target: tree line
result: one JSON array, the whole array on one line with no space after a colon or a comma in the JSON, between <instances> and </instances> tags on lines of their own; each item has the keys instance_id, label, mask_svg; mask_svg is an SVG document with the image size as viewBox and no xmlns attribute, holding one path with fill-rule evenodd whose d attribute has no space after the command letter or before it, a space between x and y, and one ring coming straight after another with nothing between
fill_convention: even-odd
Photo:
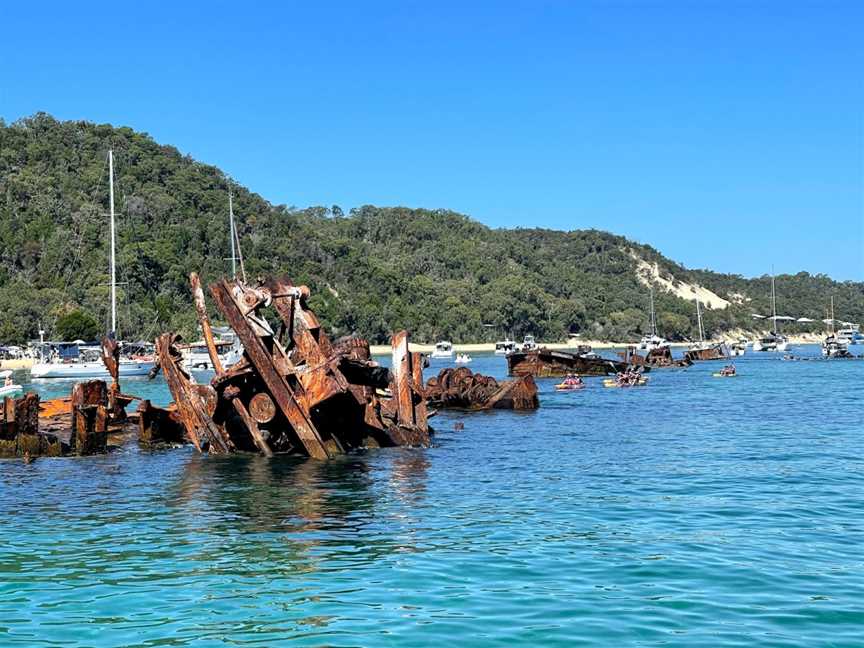
<instances>
[{"instance_id":1,"label":"tree line","mask_svg":"<svg viewBox=\"0 0 864 648\"><path fill-rule=\"evenodd\" d=\"M662 276L703 286L734 303L729 308L703 311L708 334L755 326L750 313L770 313L770 280L686 269L648 246L599 230L493 229L452 211L366 206L343 211L339 206L299 208L272 204L245 188L231 184L247 275L282 274L312 289L312 306L335 335L358 334L385 343L393 330L408 328L415 340L490 341L508 334L517 337L530 333L542 340L558 340L576 332L586 338L633 340L648 331L648 288L637 277L637 259L657 264ZM176 330L188 338L198 337L187 274L194 269L208 282L229 273L230 243L227 220L228 177L217 168L194 160L138 131L79 121L60 121L41 113L7 125L0 120L0 342L19 343L36 338L41 326L51 338L105 331L108 322L107 151L112 147L115 155L120 335L126 339L152 339L159 331ZM779 312L821 320L831 294L839 319L864 321L864 282L836 282L826 276L801 273L777 277ZM694 302L655 290L659 333L671 339L694 339L697 335Z\"/></svg>"}]
</instances>

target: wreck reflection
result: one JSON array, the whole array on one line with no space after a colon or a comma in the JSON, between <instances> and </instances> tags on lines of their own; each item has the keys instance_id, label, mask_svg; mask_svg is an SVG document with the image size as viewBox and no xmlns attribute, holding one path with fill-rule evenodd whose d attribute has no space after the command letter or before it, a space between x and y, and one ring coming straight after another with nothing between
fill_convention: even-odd
<instances>
[{"instance_id":1,"label":"wreck reflection","mask_svg":"<svg viewBox=\"0 0 864 648\"><path fill-rule=\"evenodd\" d=\"M257 455L206 456L190 454L178 479L166 493L170 506L180 514L182 525L192 532L225 537L272 535L283 540L280 544L284 555L271 566L278 570L278 563L290 562L290 571L308 573L327 565L373 561L397 551L417 551L414 540L415 510L426 500L429 461L422 450L388 449L344 456L327 461L288 457L267 458ZM394 498L399 502L395 517L392 505ZM381 519L381 510L391 510L386 519Z\"/></svg>"}]
</instances>

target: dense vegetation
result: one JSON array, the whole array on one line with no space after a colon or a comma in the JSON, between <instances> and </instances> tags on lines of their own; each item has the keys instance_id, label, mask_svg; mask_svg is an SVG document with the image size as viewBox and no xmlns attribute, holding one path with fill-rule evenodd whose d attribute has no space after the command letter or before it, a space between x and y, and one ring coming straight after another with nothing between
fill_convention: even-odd
<instances>
[{"instance_id":1,"label":"dense vegetation","mask_svg":"<svg viewBox=\"0 0 864 648\"><path fill-rule=\"evenodd\" d=\"M724 296L741 295L745 302L704 315L709 333L753 325L752 312L770 313L770 278L753 279L685 269L650 248L601 231L495 230L450 211L362 206L345 215L339 207L298 209L272 205L240 186L232 188L248 274L279 273L313 288L313 307L336 334L356 332L380 342L399 327L411 330L415 340L492 340L508 332L517 337L530 332L545 340L561 339L569 333L609 339L631 339L646 332L648 291L636 277L634 253L681 281L696 282ZM56 338L94 318L103 330L108 317L107 212L107 150L113 147L116 163L116 203L118 214L118 265L120 334L126 338L152 338L156 332L170 329L196 336L187 278L192 269L209 281L228 271L227 178L217 168L202 164L131 129L80 122L61 122L40 113L7 126L0 120L0 342L20 342L37 337L40 325ZM864 322L864 284L802 274L777 277L779 312L821 320L830 295L834 295L838 318ZM695 337L695 304L665 292L656 296L660 333L675 339Z\"/></svg>"}]
</instances>

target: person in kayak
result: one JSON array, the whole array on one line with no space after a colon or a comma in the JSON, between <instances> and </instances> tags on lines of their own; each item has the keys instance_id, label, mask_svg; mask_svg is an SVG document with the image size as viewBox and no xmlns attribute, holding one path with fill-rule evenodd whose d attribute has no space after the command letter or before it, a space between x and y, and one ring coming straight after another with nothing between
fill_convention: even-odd
<instances>
[{"instance_id":1,"label":"person in kayak","mask_svg":"<svg viewBox=\"0 0 864 648\"><path fill-rule=\"evenodd\" d=\"M736 376L736 369L733 363L729 365L725 366L721 369L720 375L724 376Z\"/></svg>"},{"instance_id":2,"label":"person in kayak","mask_svg":"<svg viewBox=\"0 0 864 648\"><path fill-rule=\"evenodd\" d=\"M578 375L572 374L567 374L567 375L564 381L564 385L569 386L576 386L584 384L582 380Z\"/></svg>"}]
</instances>

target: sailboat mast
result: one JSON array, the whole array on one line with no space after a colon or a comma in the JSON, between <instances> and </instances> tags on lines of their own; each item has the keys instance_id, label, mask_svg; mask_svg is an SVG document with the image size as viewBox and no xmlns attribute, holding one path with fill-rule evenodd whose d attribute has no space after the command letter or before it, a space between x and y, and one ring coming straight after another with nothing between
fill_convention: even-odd
<instances>
[{"instance_id":1,"label":"sailboat mast","mask_svg":"<svg viewBox=\"0 0 864 648\"><path fill-rule=\"evenodd\" d=\"M111 326L110 333L116 335L116 270L115 241L115 226L113 174L113 150L109 149L108 155L109 169L109 196L110 218L110 287L111 309Z\"/></svg>"},{"instance_id":2,"label":"sailboat mast","mask_svg":"<svg viewBox=\"0 0 864 648\"><path fill-rule=\"evenodd\" d=\"M700 339L700 343L704 343L704 335L702 319L701 314L701 308L699 300L697 296L696 302L697 310L697 317Z\"/></svg>"},{"instance_id":3,"label":"sailboat mast","mask_svg":"<svg viewBox=\"0 0 864 648\"><path fill-rule=\"evenodd\" d=\"M654 302L653 295L653 287L650 287L650 303L651 325L651 332L652 336L656 336L656 319Z\"/></svg>"},{"instance_id":4,"label":"sailboat mast","mask_svg":"<svg viewBox=\"0 0 864 648\"><path fill-rule=\"evenodd\" d=\"M233 197L231 192L229 189L229 219L230 227L231 249L232 273L232 278L236 280L236 263L235 234L235 230L233 208Z\"/></svg>"},{"instance_id":5,"label":"sailboat mast","mask_svg":"<svg viewBox=\"0 0 864 648\"><path fill-rule=\"evenodd\" d=\"M772 312L773 332L776 336L777 330L776 302L775 283L775 279L772 271L771 283L772 291Z\"/></svg>"}]
</instances>

